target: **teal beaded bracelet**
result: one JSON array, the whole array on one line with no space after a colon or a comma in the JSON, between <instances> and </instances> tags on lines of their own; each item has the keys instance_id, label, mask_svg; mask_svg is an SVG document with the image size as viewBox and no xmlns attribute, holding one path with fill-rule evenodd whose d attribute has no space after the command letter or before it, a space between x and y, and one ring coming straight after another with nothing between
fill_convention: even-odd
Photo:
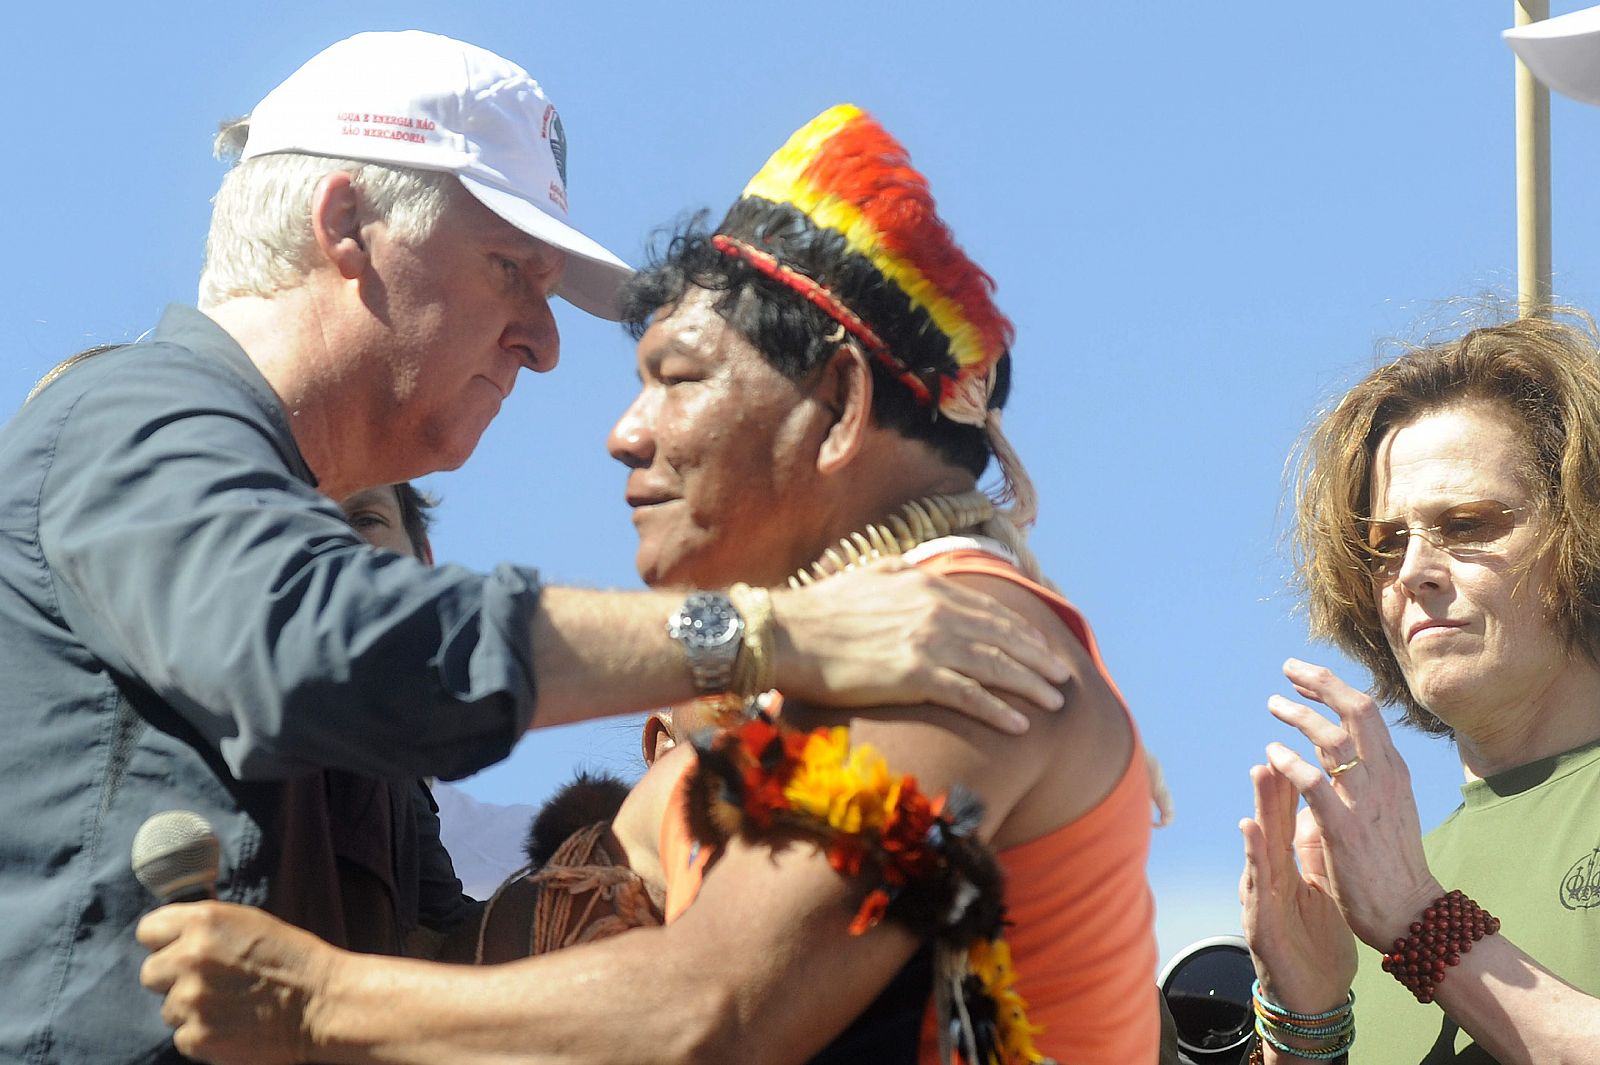
<instances>
[{"instance_id":1,"label":"teal beaded bracelet","mask_svg":"<svg viewBox=\"0 0 1600 1065\"><path fill-rule=\"evenodd\" d=\"M1263 1060L1263 1047L1269 1045L1281 1053L1305 1060L1332 1062L1345 1057L1356 1039L1353 1009L1355 994L1350 991L1345 1002L1331 1009L1318 1013L1303 1013L1289 1009L1266 998L1258 978L1252 985L1252 1002L1257 1040L1251 1056L1252 1065ZM1282 1041L1280 1035L1290 1035L1303 1039L1317 1041L1322 1045L1312 1048L1298 1047Z\"/></svg>"},{"instance_id":2,"label":"teal beaded bracelet","mask_svg":"<svg viewBox=\"0 0 1600 1065\"><path fill-rule=\"evenodd\" d=\"M1285 1032L1308 1039L1331 1039L1343 1035L1354 1028L1353 1012L1332 1020L1326 1025L1314 1026L1304 1025L1267 1018L1257 1013L1257 1018L1276 1031Z\"/></svg>"},{"instance_id":3,"label":"teal beaded bracelet","mask_svg":"<svg viewBox=\"0 0 1600 1065\"><path fill-rule=\"evenodd\" d=\"M1293 1046L1282 1042L1272 1034L1264 1020L1258 1015L1255 1026L1255 1030L1259 1039L1270 1045L1278 1052L1311 1061L1332 1061L1346 1055L1355 1042L1355 1031L1353 1023L1346 1034L1335 1044L1322 1049L1307 1049Z\"/></svg>"},{"instance_id":4,"label":"teal beaded bracelet","mask_svg":"<svg viewBox=\"0 0 1600 1065\"><path fill-rule=\"evenodd\" d=\"M1256 979L1252 985L1252 997L1258 1014L1263 1011L1277 1015L1292 1021L1304 1023L1312 1023L1329 1020L1347 1013L1352 1010L1356 998L1353 988L1348 994L1346 1002L1329 1010L1316 1014L1305 1014L1290 1010L1266 998L1262 990L1260 980Z\"/></svg>"}]
</instances>

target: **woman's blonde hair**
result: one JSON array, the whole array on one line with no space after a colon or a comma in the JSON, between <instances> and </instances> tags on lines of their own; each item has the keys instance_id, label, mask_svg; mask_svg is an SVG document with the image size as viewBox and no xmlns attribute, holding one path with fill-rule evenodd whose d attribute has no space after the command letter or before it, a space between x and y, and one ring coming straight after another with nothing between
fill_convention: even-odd
<instances>
[{"instance_id":1,"label":"woman's blonde hair","mask_svg":"<svg viewBox=\"0 0 1600 1065\"><path fill-rule=\"evenodd\" d=\"M1375 451L1389 432L1437 410L1474 402L1494 404L1511 418L1522 440L1524 460L1517 474L1528 489L1539 540L1529 562L1548 556L1553 562L1550 578L1540 590L1547 617L1576 651L1600 657L1600 358L1594 321L1581 312L1564 310L1549 318L1523 318L1472 330L1456 340L1414 348L1370 373L1320 419L1300 446L1295 479L1296 517L1294 535L1297 574L1305 593L1313 636L1330 640L1370 669L1379 701L1403 706L1405 723L1442 735L1451 731L1413 697L1384 636L1362 528L1371 511L1371 477Z\"/></svg>"}]
</instances>

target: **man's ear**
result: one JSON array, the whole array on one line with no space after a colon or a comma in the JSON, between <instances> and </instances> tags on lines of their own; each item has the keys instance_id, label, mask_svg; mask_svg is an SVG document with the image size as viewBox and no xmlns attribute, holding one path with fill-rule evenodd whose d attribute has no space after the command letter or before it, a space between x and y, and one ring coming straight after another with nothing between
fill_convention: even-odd
<instances>
[{"instance_id":1,"label":"man's ear","mask_svg":"<svg viewBox=\"0 0 1600 1065\"><path fill-rule=\"evenodd\" d=\"M664 711L653 712L646 720L641 738L643 758L647 766L653 765L657 758L676 745L672 730L670 712Z\"/></svg>"},{"instance_id":2,"label":"man's ear","mask_svg":"<svg viewBox=\"0 0 1600 1065\"><path fill-rule=\"evenodd\" d=\"M826 363L814 396L833 412L834 419L819 448L817 461L818 471L825 474L837 472L850 464L862 448L872 423L873 377L865 354L856 344L841 344Z\"/></svg>"},{"instance_id":3,"label":"man's ear","mask_svg":"<svg viewBox=\"0 0 1600 1065\"><path fill-rule=\"evenodd\" d=\"M311 223L316 244L330 264L347 280L354 280L364 273L368 263L368 251L360 229L359 195L348 172L336 171L321 178L312 194Z\"/></svg>"}]
</instances>

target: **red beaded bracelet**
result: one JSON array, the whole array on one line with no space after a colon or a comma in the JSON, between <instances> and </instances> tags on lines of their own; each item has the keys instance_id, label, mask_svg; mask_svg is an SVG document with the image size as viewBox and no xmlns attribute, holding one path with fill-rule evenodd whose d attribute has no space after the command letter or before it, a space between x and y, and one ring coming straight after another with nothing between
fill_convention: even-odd
<instances>
[{"instance_id":1,"label":"red beaded bracelet","mask_svg":"<svg viewBox=\"0 0 1600 1065\"><path fill-rule=\"evenodd\" d=\"M1392 951L1383 955L1382 969L1397 978L1422 1004L1432 1003L1437 985L1443 980L1447 967L1458 965L1462 955L1470 951L1474 942L1499 931L1501 922L1457 889L1436 899L1409 928L1409 936L1395 939Z\"/></svg>"}]
</instances>

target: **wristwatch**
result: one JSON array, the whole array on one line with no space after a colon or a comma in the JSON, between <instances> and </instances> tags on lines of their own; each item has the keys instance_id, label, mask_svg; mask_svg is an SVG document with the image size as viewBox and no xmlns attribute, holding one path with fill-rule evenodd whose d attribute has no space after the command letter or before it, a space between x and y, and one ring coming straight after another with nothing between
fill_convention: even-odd
<instances>
[{"instance_id":1,"label":"wristwatch","mask_svg":"<svg viewBox=\"0 0 1600 1065\"><path fill-rule=\"evenodd\" d=\"M735 662L740 652L745 625L744 619L726 595L720 592L697 591L689 594L680 608L668 621L667 633L683 646L697 689L705 695L727 691Z\"/></svg>"}]
</instances>

